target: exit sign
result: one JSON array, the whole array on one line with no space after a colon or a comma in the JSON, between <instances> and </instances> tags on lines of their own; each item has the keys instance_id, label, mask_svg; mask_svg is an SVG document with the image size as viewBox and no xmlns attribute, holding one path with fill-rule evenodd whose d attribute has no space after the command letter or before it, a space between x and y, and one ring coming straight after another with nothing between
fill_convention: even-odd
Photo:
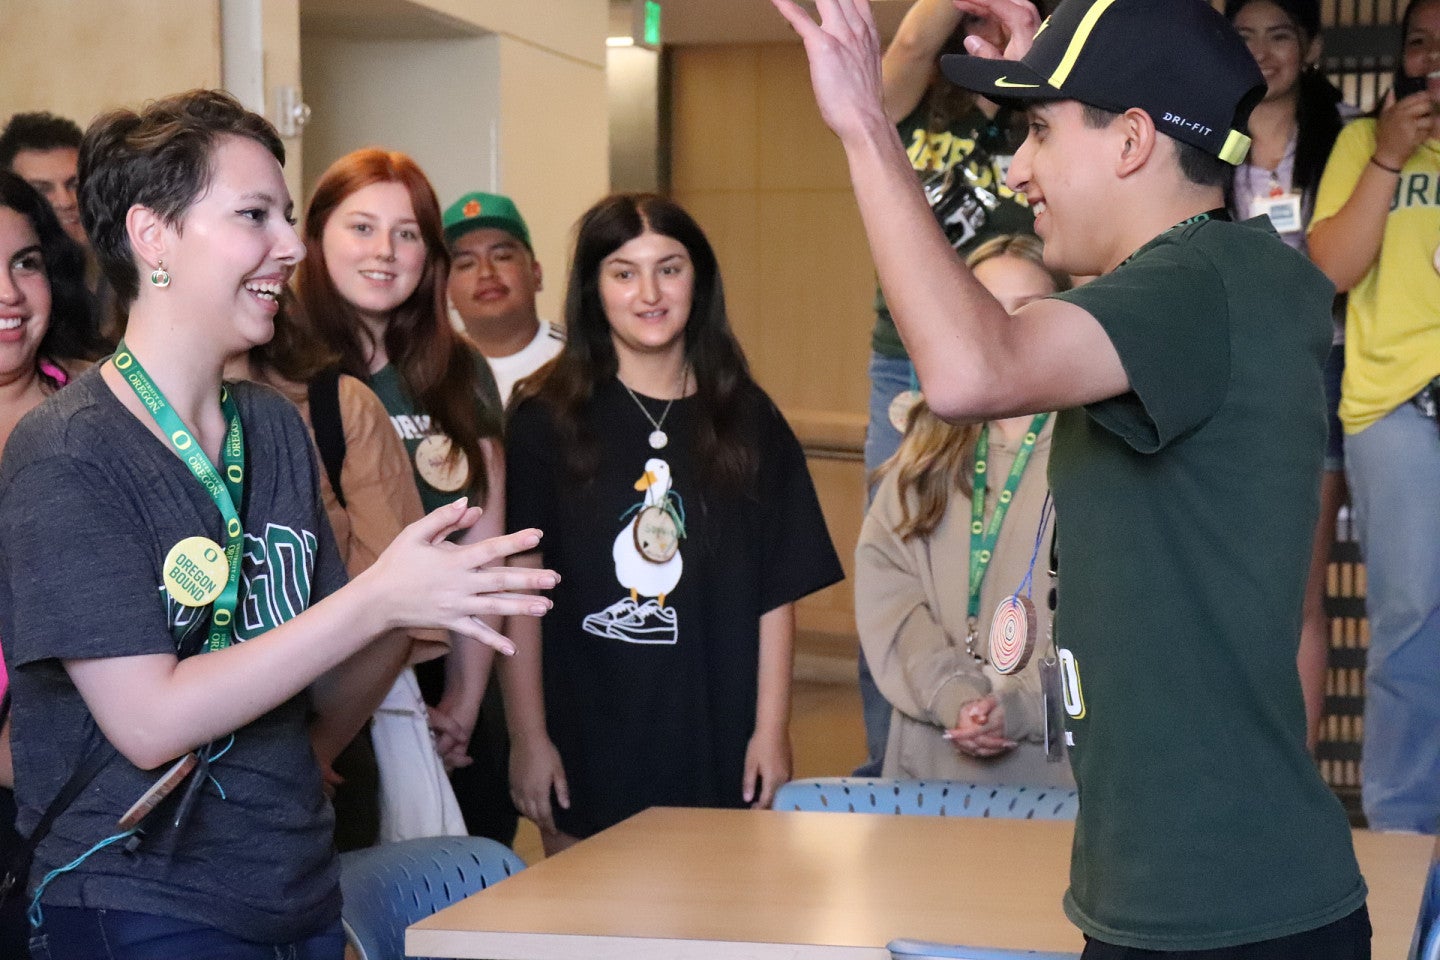
<instances>
[{"instance_id":1,"label":"exit sign","mask_svg":"<svg viewBox=\"0 0 1440 960\"><path fill-rule=\"evenodd\" d=\"M632 21L631 28L631 35L634 45L658 51L661 47L663 39L662 26L662 4L657 0L631 0Z\"/></svg>"}]
</instances>

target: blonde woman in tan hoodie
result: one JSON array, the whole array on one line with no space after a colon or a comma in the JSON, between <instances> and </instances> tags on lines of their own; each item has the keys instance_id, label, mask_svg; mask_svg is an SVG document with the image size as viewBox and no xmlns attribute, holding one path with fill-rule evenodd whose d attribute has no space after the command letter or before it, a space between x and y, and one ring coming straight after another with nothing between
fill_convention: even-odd
<instances>
[{"instance_id":1,"label":"blonde woman in tan hoodie","mask_svg":"<svg viewBox=\"0 0 1440 960\"><path fill-rule=\"evenodd\" d=\"M856 617L861 643L881 691L894 707L882 773L891 777L1046 786L1073 786L1069 763L1047 761L1039 661L1050 651L1046 569L1053 526L1047 526L1036 560L1036 647L1027 664L1007 675L993 665L988 634L993 611L1019 588L1034 556L1046 494L1051 425L1048 415L953 426L938 419L922 401L910 412L909 425L897 454L879 468L879 488L863 527L856 554ZM1042 266L1040 242L1032 236L1006 235L984 244L968 260L977 277L1012 314L1018 307L1069 286L1068 279ZM978 480L985 491L977 519L973 493ZM972 569L980 570L978 595L971 597ZM971 534L978 518L981 533Z\"/></svg>"}]
</instances>

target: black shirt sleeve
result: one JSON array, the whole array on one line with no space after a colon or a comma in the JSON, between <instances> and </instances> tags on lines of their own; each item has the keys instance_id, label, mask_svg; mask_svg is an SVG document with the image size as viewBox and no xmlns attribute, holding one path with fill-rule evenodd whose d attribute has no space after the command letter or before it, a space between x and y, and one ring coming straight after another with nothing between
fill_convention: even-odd
<instances>
[{"instance_id":1,"label":"black shirt sleeve","mask_svg":"<svg viewBox=\"0 0 1440 960\"><path fill-rule=\"evenodd\" d=\"M844 573L827 528L801 445L783 416L768 398L764 398L760 413L762 442L760 451L759 488L763 572L761 591L762 614L795 601L844 579Z\"/></svg>"},{"instance_id":2,"label":"black shirt sleeve","mask_svg":"<svg viewBox=\"0 0 1440 960\"><path fill-rule=\"evenodd\" d=\"M560 531L552 531L553 524L559 451L560 447L548 412L541 401L532 398L524 401L514 408L507 427L506 448L506 529L512 531L533 527L540 529L549 536Z\"/></svg>"}]
</instances>

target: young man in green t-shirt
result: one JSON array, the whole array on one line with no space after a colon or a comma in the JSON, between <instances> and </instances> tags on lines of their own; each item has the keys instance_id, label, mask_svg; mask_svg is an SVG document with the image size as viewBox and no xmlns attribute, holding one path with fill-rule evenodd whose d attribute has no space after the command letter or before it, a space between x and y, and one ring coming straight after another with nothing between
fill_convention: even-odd
<instances>
[{"instance_id":1,"label":"young man in green t-shirt","mask_svg":"<svg viewBox=\"0 0 1440 960\"><path fill-rule=\"evenodd\" d=\"M1057 622L1068 744L1081 794L1066 911L1087 936L1086 958L1204 954L1209 958L1369 958L1369 921L1345 815L1309 759L1295 656L1326 427L1321 376L1333 289L1319 272L1260 222L1225 223L1222 184L1249 147L1244 125L1266 84L1238 35L1205 0L1065 0L1037 32L1033 9L1018 0L957 0L957 7L1002 19L1012 40L1004 55L977 37L941 65L950 79L984 95L1027 105L1031 129L1010 170L1009 183L1028 197L1049 266L1096 281L1007 315L957 259L929 216L899 142L879 105L878 41L866 0L819 0L819 26L790 0L773 1L805 40L821 115L841 139L882 286L932 409L953 420L975 420L1060 409L1050 465L1059 519L1060 604Z\"/></svg>"}]
</instances>

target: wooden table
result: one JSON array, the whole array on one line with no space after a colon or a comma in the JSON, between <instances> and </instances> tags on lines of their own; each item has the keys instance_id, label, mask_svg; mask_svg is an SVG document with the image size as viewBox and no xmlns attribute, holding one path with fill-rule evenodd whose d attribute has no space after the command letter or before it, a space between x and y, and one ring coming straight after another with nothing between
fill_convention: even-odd
<instances>
[{"instance_id":1,"label":"wooden table","mask_svg":"<svg viewBox=\"0 0 1440 960\"><path fill-rule=\"evenodd\" d=\"M406 952L425 956L514 960L889 960L886 942L901 937L984 946L1079 952L1084 941L1061 911L1074 823L881 815L655 808L600 834L408 929ZM1356 850L1369 885L1375 960L1402 960L1409 946L1435 838L1356 832Z\"/></svg>"}]
</instances>

